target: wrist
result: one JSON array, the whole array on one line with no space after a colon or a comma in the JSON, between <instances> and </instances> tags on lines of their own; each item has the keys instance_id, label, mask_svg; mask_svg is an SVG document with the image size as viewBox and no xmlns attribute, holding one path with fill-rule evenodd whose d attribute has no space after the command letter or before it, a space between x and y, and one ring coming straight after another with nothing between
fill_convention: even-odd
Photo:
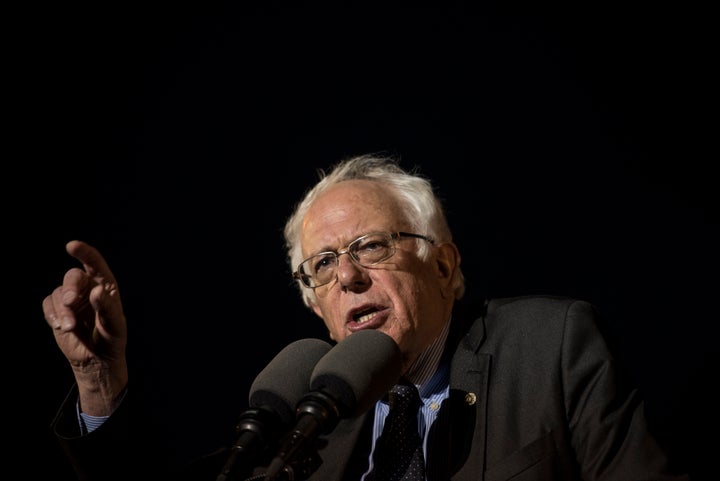
<instances>
[{"instance_id":1,"label":"wrist","mask_svg":"<svg viewBox=\"0 0 720 481\"><path fill-rule=\"evenodd\" d=\"M127 386L128 378L127 366L124 360L111 363L99 363L73 370L78 388L80 411L92 416L109 416L117 407Z\"/></svg>"}]
</instances>

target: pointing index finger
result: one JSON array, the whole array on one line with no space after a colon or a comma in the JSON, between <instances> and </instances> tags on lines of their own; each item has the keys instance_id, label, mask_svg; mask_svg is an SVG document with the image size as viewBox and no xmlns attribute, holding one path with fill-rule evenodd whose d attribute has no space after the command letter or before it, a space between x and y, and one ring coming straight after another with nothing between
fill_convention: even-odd
<instances>
[{"instance_id":1,"label":"pointing index finger","mask_svg":"<svg viewBox=\"0 0 720 481\"><path fill-rule=\"evenodd\" d=\"M104 258L97 249L84 241L76 240L71 240L66 245L66 251L82 263L87 274L92 277L99 277L109 281L114 282L113 276Z\"/></svg>"}]
</instances>

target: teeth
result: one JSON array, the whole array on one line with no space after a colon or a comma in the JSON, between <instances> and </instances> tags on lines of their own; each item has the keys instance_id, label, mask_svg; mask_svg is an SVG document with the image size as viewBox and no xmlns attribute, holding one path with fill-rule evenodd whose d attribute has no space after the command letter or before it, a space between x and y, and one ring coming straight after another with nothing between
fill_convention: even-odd
<instances>
[{"instance_id":1,"label":"teeth","mask_svg":"<svg viewBox=\"0 0 720 481\"><path fill-rule=\"evenodd\" d=\"M356 320L357 323L362 324L368 321L374 317L374 313L370 313L359 317Z\"/></svg>"}]
</instances>

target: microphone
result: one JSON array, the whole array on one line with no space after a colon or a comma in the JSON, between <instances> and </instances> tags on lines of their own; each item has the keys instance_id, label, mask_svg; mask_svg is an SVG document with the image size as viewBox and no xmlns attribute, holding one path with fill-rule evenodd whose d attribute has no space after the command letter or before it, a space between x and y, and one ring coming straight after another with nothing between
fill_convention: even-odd
<instances>
[{"instance_id":1,"label":"microphone","mask_svg":"<svg viewBox=\"0 0 720 481\"><path fill-rule=\"evenodd\" d=\"M390 336L375 330L364 330L353 333L330 350L316 365L310 378L310 391L301 398L296 408L297 420L294 428L287 434L277 454L270 462L265 479L267 481L273 480L293 460L294 456L320 435L331 432L337 425L340 419L354 417L365 412L379 400L398 380L401 374L401 354L398 346Z\"/></svg>"},{"instance_id":2,"label":"microphone","mask_svg":"<svg viewBox=\"0 0 720 481\"><path fill-rule=\"evenodd\" d=\"M321 358L331 350L331 345L323 340L309 338L296 341L283 348L257 376L251 385L249 397L249 409L242 413L235 429L239 435L221 472L215 481L229 481L242 469L250 469L255 466L249 464L272 443L276 442L285 431L291 427L296 417L295 406L308 390L313 369Z\"/></svg>"}]
</instances>

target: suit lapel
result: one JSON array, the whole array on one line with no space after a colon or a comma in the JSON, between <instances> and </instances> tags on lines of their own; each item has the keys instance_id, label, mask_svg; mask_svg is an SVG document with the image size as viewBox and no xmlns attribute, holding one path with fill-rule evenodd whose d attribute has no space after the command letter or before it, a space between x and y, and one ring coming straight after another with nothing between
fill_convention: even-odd
<instances>
[{"instance_id":1,"label":"suit lapel","mask_svg":"<svg viewBox=\"0 0 720 481\"><path fill-rule=\"evenodd\" d=\"M485 339L485 317L473 323L471 328L459 341L451 362L450 379L450 397L443 406L451 420L442 424L449 426L448 452L449 466L444 479L451 479L455 481L476 481L482 479L485 465L484 457L486 438L487 392L491 356L477 352Z\"/></svg>"}]
</instances>

